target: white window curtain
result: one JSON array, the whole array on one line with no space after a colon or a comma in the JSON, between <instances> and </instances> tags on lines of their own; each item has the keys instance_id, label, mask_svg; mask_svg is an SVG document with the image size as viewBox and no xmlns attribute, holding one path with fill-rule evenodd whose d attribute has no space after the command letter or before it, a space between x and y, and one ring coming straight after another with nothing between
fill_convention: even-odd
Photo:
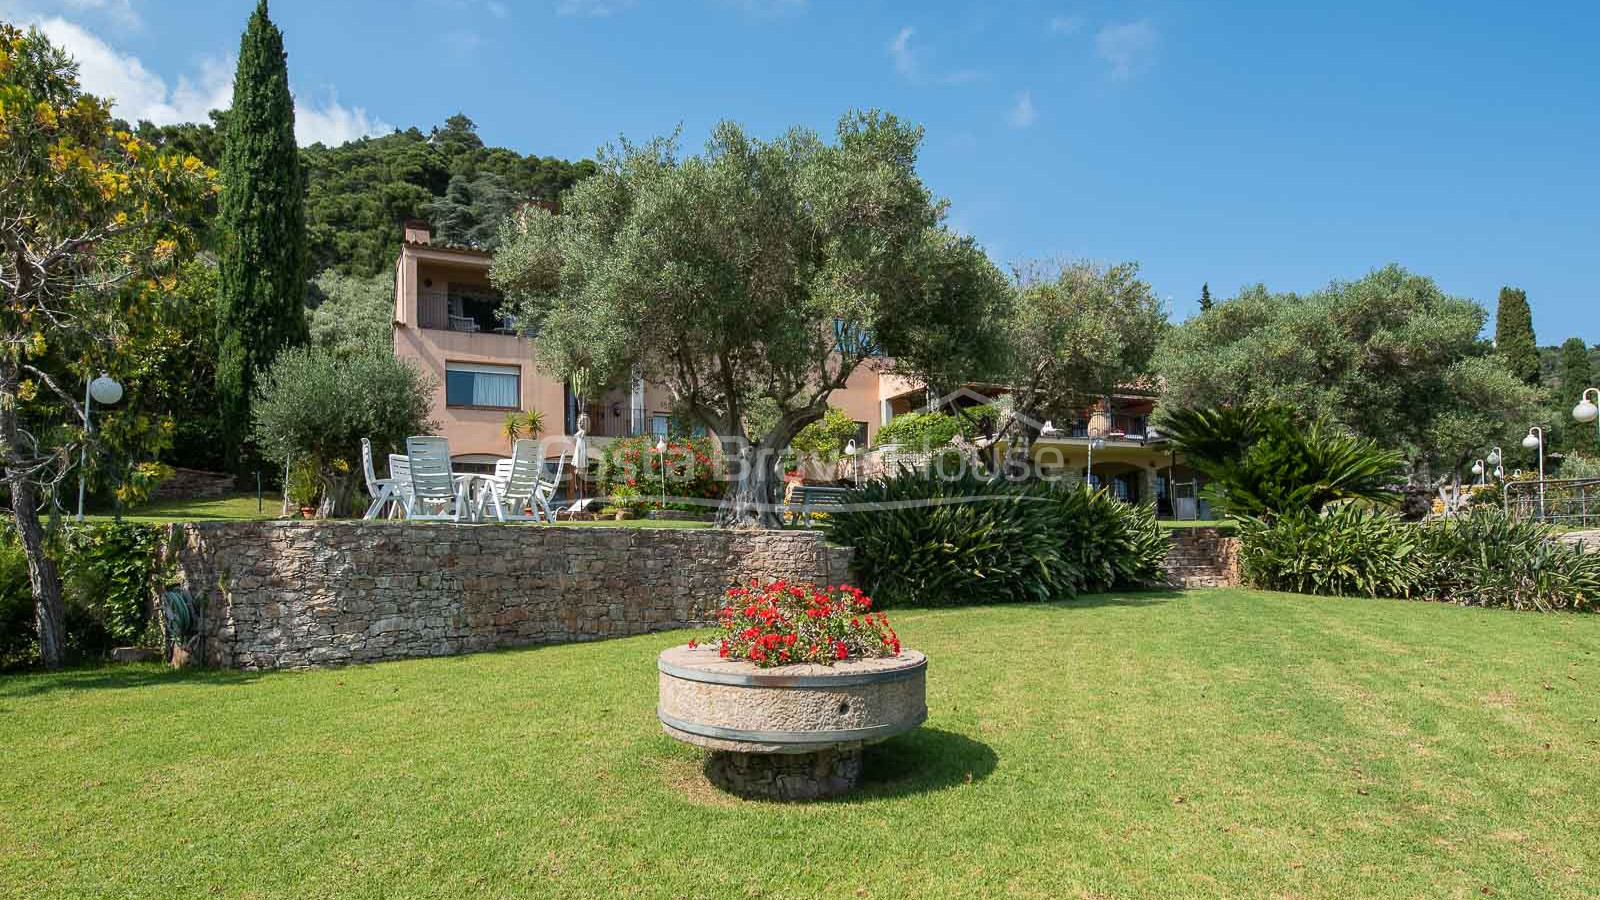
<instances>
[{"instance_id":1,"label":"white window curtain","mask_svg":"<svg viewBox=\"0 0 1600 900\"><path fill-rule=\"evenodd\" d=\"M472 406L518 407L517 386L517 377L513 375L476 373L474 377Z\"/></svg>"},{"instance_id":2,"label":"white window curtain","mask_svg":"<svg viewBox=\"0 0 1600 900\"><path fill-rule=\"evenodd\" d=\"M461 364L452 364L447 367L447 402L451 405L464 405L515 409L520 408L520 371L514 367Z\"/></svg>"}]
</instances>

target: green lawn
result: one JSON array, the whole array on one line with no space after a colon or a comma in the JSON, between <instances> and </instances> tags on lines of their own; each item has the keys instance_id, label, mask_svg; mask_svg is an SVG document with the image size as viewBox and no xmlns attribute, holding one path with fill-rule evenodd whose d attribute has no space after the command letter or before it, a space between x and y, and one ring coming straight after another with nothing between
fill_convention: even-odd
<instances>
[{"instance_id":1,"label":"green lawn","mask_svg":"<svg viewBox=\"0 0 1600 900\"><path fill-rule=\"evenodd\" d=\"M700 781L697 751L662 736L654 719L654 654L686 633L315 672L186 674L142 666L0 679L0 897L700 897L1041 898L1600 897L1600 616L1511 613L1405 602L1317 599L1234 590L1089 598L1062 604L901 613L894 618L901 636L930 655L928 726L868 751L869 786L850 801L790 807L730 799Z\"/></svg>"},{"instance_id":2,"label":"green lawn","mask_svg":"<svg viewBox=\"0 0 1600 900\"><path fill-rule=\"evenodd\" d=\"M1236 524L1233 520L1225 519L1199 520L1176 520L1165 519L1157 521L1162 528L1173 529L1196 528L1219 528L1225 530L1232 530L1236 528Z\"/></svg>"},{"instance_id":3,"label":"green lawn","mask_svg":"<svg viewBox=\"0 0 1600 900\"><path fill-rule=\"evenodd\" d=\"M281 518L282 495L265 494L261 499L259 512L257 496L252 494L236 494L216 499L156 501L125 510L122 519L129 522L162 523L181 521L274 519ZM85 516L89 521L104 522L114 521L111 512L100 511Z\"/></svg>"}]
</instances>

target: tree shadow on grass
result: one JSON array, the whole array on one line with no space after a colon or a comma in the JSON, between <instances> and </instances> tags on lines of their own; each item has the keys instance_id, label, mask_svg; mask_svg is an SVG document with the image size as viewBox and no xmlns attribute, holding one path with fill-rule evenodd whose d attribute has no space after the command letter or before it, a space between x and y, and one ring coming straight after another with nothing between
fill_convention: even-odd
<instances>
[{"instance_id":1,"label":"tree shadow on grass","mask_svg":"<svg viewBox=\"0 0 1600 900\"><path fill-rule=\"evenodd\" d=\"M265 673L209 668L172 668L154 664L134 665L100 665L49 673L41 672L0 676L0 700L15 700L55 693L76 691L133 689L162 685L199 685L225 687L250 683Z\"/></svg>"},{"instance_id":2,"label":"tree shadow on grass","mask_svg":"<svg viewBox=\"0 0 1600 900\"><path fill-rule=\"evenodd\" d=\"M866 747L863 752L863 769L859 792L846 799L865 798L890 798L937 791L973 783L987 777L998 766L998 756L988 745L957 733L934 728L920 728L884 742Z\"/></svg>"},{"instance_id":3,"label":"tree shadow on grass","mask_svg":"<svg viewBox=\"0 0 1600 900\"><path fill-rule=\"evenodd\" d=\"M1177 589L1162 588L1150 590L1081 595L1075 598L1051 601L1048 605L1059 609L1115 607L1125 607L1132 608L1158 605L1185 598L1185 592Z\"/></svg>"}]
</instances>

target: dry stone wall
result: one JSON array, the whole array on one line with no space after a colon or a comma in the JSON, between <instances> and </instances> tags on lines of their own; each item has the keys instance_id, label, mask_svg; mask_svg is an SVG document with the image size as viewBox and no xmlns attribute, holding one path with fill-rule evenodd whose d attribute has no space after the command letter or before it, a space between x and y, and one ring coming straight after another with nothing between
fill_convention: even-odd
<instances>
[{"instance_id":1,"label":"dry stone wall","mask_svg":"<svg viewBox=\"0 0 1600 900\"><path fill-rule=\"evenodd\" d=\"M819 534L807 532L435 524L431 522L185 522L170 526L166 549L184 586L206 599L204 660L211 665L243 669L307 667L454 654L532 644L570 642L650 632L703 623L728 587L755 579L784 578L828 584L849 581L850 550L827 545Z\"/></svg>"},{"instance_id":2,"label":"dry stone wall","mask_svg":"<svg viewBox=\"0 0 1600 900\"><path fill-rule=\"evenodd\" d=\"M1237 538L1211 527L1190 528L1175 528L1169 532L1172 542L1165 563L1169 583L1174 586L1187 588L1236 586L1241 582L1237 556L1239 545Z\"/></svg>"}]
</instances>

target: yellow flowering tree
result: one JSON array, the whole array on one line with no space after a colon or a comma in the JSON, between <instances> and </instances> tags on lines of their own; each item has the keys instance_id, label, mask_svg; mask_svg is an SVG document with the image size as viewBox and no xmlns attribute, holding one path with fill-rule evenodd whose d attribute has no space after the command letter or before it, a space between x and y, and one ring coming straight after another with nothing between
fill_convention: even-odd
<instances>
[{"instance_id":1,"label":"yellow flowering tree","mask_svg":"<svg viewBox=\"0 0 1600 900\"><path fill-rule=\"evenodd\" d=\"M39 33L0 23L0 471L10 491L16 528L27 556L43 666L58 667L63 658L62 608L58 576L45 552L39 505L71 471L83 438L77 384L101 363L136 349L174 283L175 270L193 248L187 213L214 191L214 173L195 158L166 153L114 126L107 103L80 90L75 63ZM74 423L23 421L24 411L43 391L52 394L76 418Z\"/></svg>"}]
</instances>

